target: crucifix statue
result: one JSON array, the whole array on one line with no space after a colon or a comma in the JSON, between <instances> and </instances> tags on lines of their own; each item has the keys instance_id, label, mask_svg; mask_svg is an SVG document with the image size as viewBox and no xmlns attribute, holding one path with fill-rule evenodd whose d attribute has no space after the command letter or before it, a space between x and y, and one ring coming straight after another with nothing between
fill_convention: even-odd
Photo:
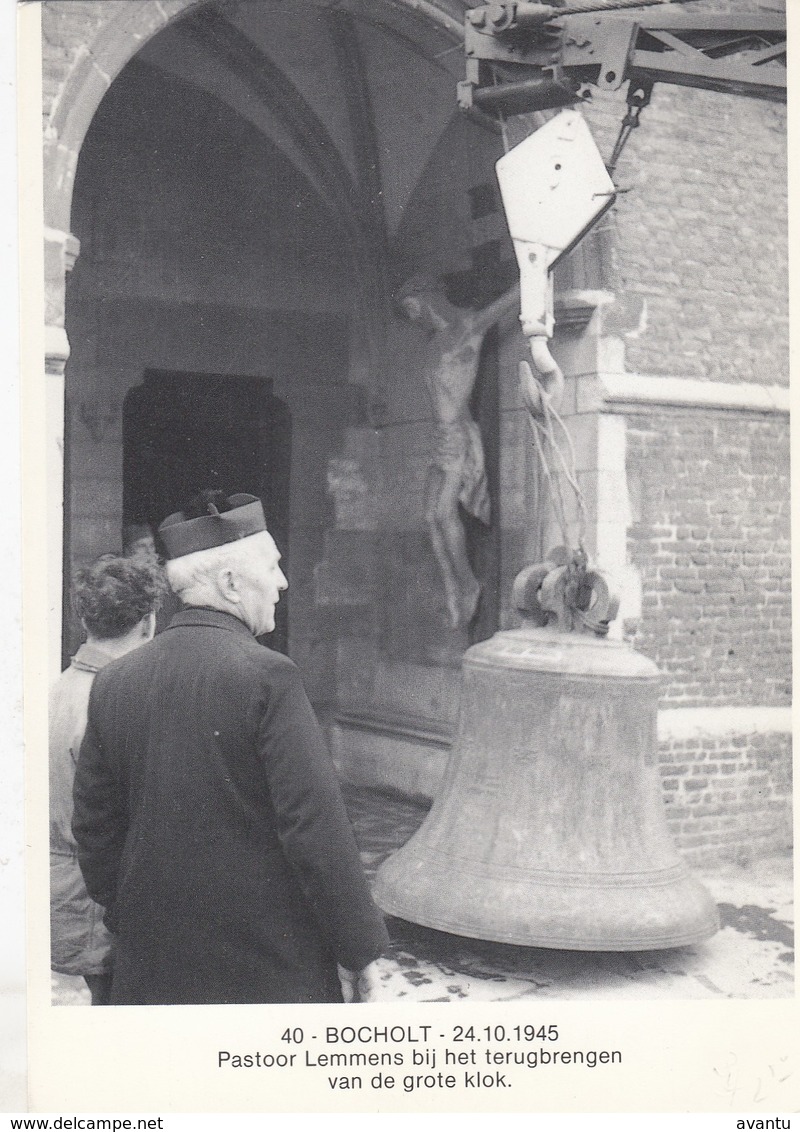
<instances>
[{"instance_id":1,"label":"crucifix statue","mask_svg":"<svg viewBox=\"0 0 800 1132\"><path fill-rule=\"evenodd\" d=\"M467 554L465 532L458 506L488 526L491 514L482 443L477 423L470 414L469 401L477 377L482 342L487 330L520 302L518 284L479 311L458 307L449 301L440 282L432 277L417 276L405 283L397 298L404 315L428 333L428 348L424 373L435 422L435 437L425 490L425 516L436 558L442 575L452 628L466 628L474 617L480 597L480 585L472 571Z\"/></svg>"}]
</instances>

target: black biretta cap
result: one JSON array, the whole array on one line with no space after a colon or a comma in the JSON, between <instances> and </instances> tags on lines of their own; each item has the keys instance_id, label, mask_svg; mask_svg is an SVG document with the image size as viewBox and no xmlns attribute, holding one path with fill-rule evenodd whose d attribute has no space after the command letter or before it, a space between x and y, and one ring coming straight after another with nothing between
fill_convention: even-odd
<instances>
[{"instance_id":1,"label":"black biretta cap","mask_svg":"<svg viewBox=\"0 0 800 1132\"><path fill-rule=\"evenodd\" d=\"M185 511L176 512L165 519L158 528L167 557L173 559L236 541L267 529L263 506L258 497L243 492L226 497L220 497L215 502L208 498L207 513L194 517L188 517Z\"/></svg>"}]
</instances>

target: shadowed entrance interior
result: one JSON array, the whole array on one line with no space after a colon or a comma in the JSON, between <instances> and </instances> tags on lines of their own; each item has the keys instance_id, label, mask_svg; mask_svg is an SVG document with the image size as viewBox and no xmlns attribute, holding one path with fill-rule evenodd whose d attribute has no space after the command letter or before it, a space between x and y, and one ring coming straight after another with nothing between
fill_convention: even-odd
<instances>
[{"instance_id":1,"label":"shadowed entrance interior","mask_svg":"<svg viewBox=\"0 0 800 1132\"><path fill-rule=\"evenodd\" d=\"M142 384L131 389L125 399L123 414L123 531L144 524L153 534L166 516L182 508L190 497L203 488L219 489L226 493L247 492L262 498L268 527L282 554L287 571L289 559L289 499L291 444L291 419L287 405L271 393L272 381L268 379L147 370ZM288 621L289 595L285 594L276 609L276 630L269 638L270 647L288 651Z\"/></svg>"}]
</instances>

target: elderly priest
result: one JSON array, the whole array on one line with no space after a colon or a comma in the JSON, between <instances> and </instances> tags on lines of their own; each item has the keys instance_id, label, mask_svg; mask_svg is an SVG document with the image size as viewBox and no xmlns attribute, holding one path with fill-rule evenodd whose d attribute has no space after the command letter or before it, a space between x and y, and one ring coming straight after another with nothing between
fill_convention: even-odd
<instances>
[{"instance_id":1,"label":"elderly priest","mask_svg":"<svg viewBox=\"0 0 800 1132\"><path fill-rule=\"evenodd\" d=\"M294 663L255 640L274 628L274 610L287 583L258 498L204 491L187 510L169 517L160 527L171 585L186 606L152 642L108 665L95 678L76 775L74 825L80 863L90 895L105 908L105 922L117 938L111 1004L318 1003L368 998L375 981L374 963L389 942L383 920L372 901L326 745Z\"/></svg>"}]
</instances>

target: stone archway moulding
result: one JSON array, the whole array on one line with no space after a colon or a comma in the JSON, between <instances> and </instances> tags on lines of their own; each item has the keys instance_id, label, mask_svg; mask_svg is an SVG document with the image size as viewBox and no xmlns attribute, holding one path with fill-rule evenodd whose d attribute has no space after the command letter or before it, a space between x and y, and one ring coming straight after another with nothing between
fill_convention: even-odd
<instances>
[{"instance_id":1,"label":"stone archway moulding","mask_svg":"<svg viewBox=\"0 0 800 1132\"><path fill-rule=\"evenodd\" d=\"M79 242L69 231L75 173L82 144L92 119L110 85L122 69L147 41L182 14L204 0L126 0L93 38L81 45L45 124L43 161L44 179L45 348L45 367L47 374L62 375L69 355L69 344L64 325L66 278L79 253Z\"/></svg>"},{"instance_id":2,"label":"stone archway moulding","mask_svg":"<svg viewBox=\"0 0 800 1132\"><path fill-rule=\"evenodd\" d=\"M210 0L112 0L113 13L93 37L81 45L46 121L44 140L44 196L46 315L46 368L49 373L62 374L70 350L64 326L65 278L79 254L79 241L69 232L75 172L84 138L103 97L124 66L158 33L193 9L204 6ZM456 42L464 37L461 22L432 0L393 0L394 5L430 21Z\"/></svg>"},{"instance_id":3,"label":"stone archway moulding","mask_svg":"<svg viewBox=\"0 0 800 1132\"><path fill-rule=\"evenodd\" d=\"M82 45L53 108L45 129L45 223L50 228L68 230L75 169L83 140L100 102L113 81L125 65L159 32L192 9L208 4L210 0L125 0L122 10L112 16L90 43ZM463 29L456 19L428 0L393 0L396 4L430 20L456 41L463 38Z\"/></svg>"}]
</instances>

